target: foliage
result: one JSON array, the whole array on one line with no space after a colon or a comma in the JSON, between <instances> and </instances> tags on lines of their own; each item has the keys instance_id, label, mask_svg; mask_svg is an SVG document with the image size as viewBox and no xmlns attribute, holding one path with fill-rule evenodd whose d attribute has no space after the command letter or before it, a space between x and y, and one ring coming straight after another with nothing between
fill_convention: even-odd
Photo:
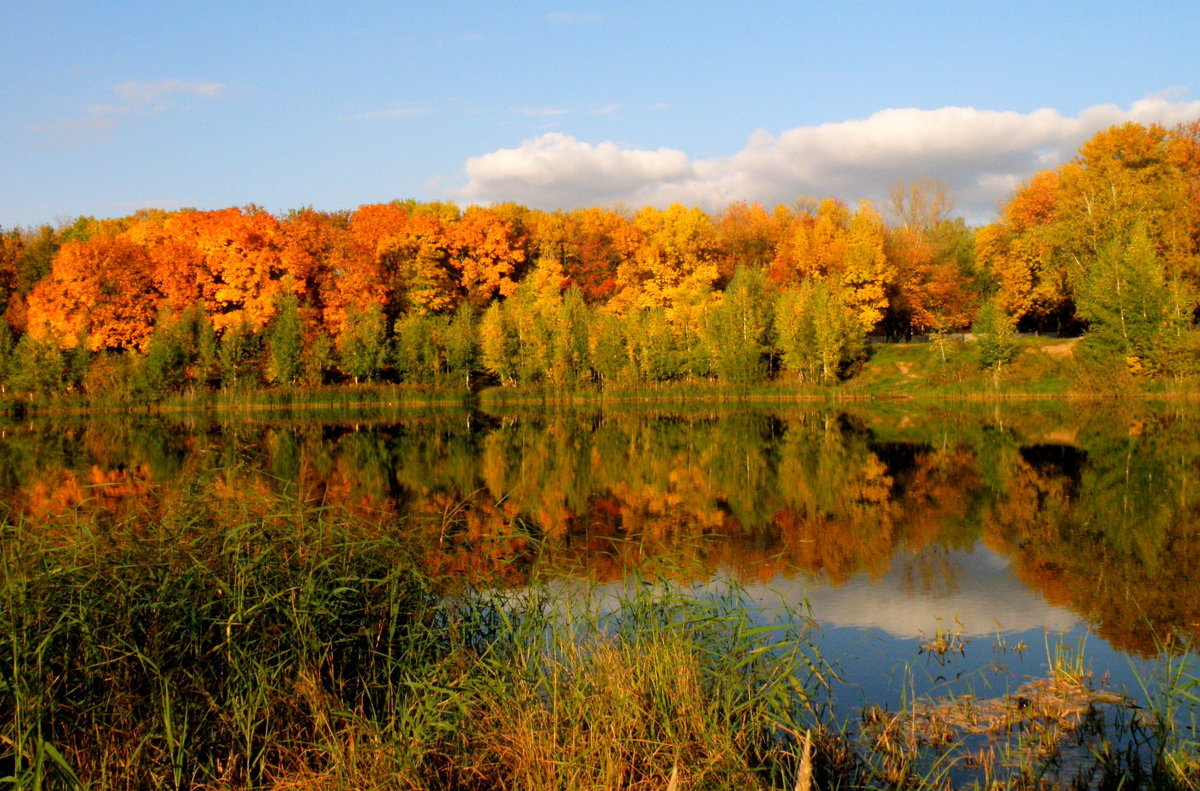
<instances>
[{"instance_id":1,"label":"foliage","mask_svg":"<svg viewBox=\"0 0 1200 791\"><path fill-rule=\"evenodd\" d=\"M28 299L28 315L31 331L40 337L53 337L62 347L75 348L86 333L91 349L145 349L158 299L153 286L150 257L141 247L125 239L101 237L87 242L72 242L64 245L55 258L50 272L33 290Z\"/></svg>"},{"instance_id":2,"label":"foliage","mask_svg":"<svg viewBox=\"0 0 1200 791\"><path fill-rule=\"evenodd\" d=\"M323 328L316 327L310 331L304 349L301 362L303 383L307 386L312 387L324 384L335 364L335 347L333 341Z\"/></svg>"},{"instance_id":3,"label":"foliage","mask_svg":"<svg viewBox=\"0 0 1200 791\"><path fill-rule=\"evenodd\" d=\"M947 370L964 361L951 359L951 336L975 322L978 306L991 299L1024 330L1093 334L1086 348L1098 365L1119 365L1150 378L1188 375L1197 368L1190 349L1200 293L1200 121L1174 129L1130 123L1103 130L1084 143L1074 161L1033 175L1001 209L999 221L975 230L952 216L953 199L945 185L926 179L894 186L888 223L871 204L807 198L774 209L738 201L713 214L687 206L542 211L511 203L487 207L399 201L332 213L303 208L277 218L255 206L208 211L145 211L108 221L85 217L54 227L0 231L0 311L15 347L26 333L65 352L84 346L64 367L63 389L79 390L85 364L100 351L156 358L140 368L143 397L226 383L316 384L332 380L384 380L474 389L482 372L501 384L564 389L607 388L614 383L717 380L742 386L772 379L828 384L852 374L869 335L933 337ZM178 331L186 360L170 362L163 339ZM161 327L187 314L186 328Z\"/></svg>"},{"instance_id":4,"label":"foliage","mask_svg":"<svg viewBox=\"0 0 1200 791\"><path fill-rule=\"evenodd\" d=\"M1001 308L998 299L992 299L982 304L975 322L972 326L972 333L975 337L975 356L980 367L998 376L1000 370L1014 359L1017 352L1015 321Z\"/></svg>"},{"instance_id":5,"label":"foliage","mask_svg":"<svg viewBox=\"0 0 1200 791\"><path fill-rule=\"evenodd\" d=\"M443 317L410 313L398 320L394 329L394 366L403 381L417 383L435 383L446 369L448 363L445 345L446 323ZM459 350L468 354L468 350ZM469 357L463 361L469 363ZM463 376L468 375L464 369Z\"/></svg>"},{"instance_id":6,"label":"foliage","mask_svg":"<svg viewBox=\"0 0 1200 791\"><path fill-rule=\"evenodd\" d=\"M1170 372L1185 321L1172 306L1171 293L1163 266L1156 255L1144 225L1136 224L1127 241L1113 239L1102 247L1095 262L1082 279L1078 297L1079 316L1089 322L1088 344L1124 361L1133 373L1155 373Z\"/></svg>"},{"instance_id":7,"label":"foliage","mask_svg":"<svg viewBox=\"0 0 1200 791\"><path fill-rule=\"evenodd\" d=\"M720 302L710 311L704 326L705 340L714 363L714 370L723 381L738 384L746 384L764 379L770 369L769 353L772 346L772 310L767 291L767 279L762 270L739 268L735 273Z\"/></svg>"},{"instance_id":8,"label":"foliage","mask_svg":"<svg viewBox=\"0 0 1200 791\"><path fill-rule=\"evenodd\" d=\"M476 312L469 302L463 302L456 311L452 320L446 328L445 339L447 369L452 378L462 381L468 391L472 386L472 378L480 369L480 349L476 326Z\"/></svg>"},{"instance_id":9,"label":"foliage","mask_svg":"<svg viewBox=\"0 0 1200 791\"><path fill-rule=\"evenodd\" d=\"M630 354L627 346L623 322L611 314L603 311L594 311L590 314L587 330L588 356L596 376L600 383L605 386L611 385L630 375Z\"/></svg>"},{"instance_id":10,"label":"foliage","mask_svg":"<svg viewBox=\"0 0 1200 791\"><path fill-rule=\"evenodd\" d=\"M196 353L185 316L176 321L165 315L159 319L150 337L146 353L140 361L135 378L135 388L143 398L158 399L170 393L182 390L187 381L188 369L194 362Z\"/></svg>"},{"instance_id":11,"label":"foliage","mask_svg":"<svg viewBox=\"0 0 1200 791\"><path fill-rule=\"evenodd\" d=\"M285 292L278 298L277 313L270 325L266 340L267 362L265 373L269 382L279 384L291 384L299 378L302 367L302 328L297 297L289 292Z\"/></svg>"},{"instance_id":12,"label":"foliage","mask_svg":"<svg viewBox=\"0 0 1200 791\"><path fill-rule=\"evenodd\" d=\"M60 348L56 343L46 340L40 340L32 333L26 333L17 342L12 352L8 382L13 391L33 396L51 396L62 392L66 383L66 361Z\"/></svg>"},{"instance_id":13,"label":"foliage","mask_svg":"<svg viewBox=\"0 0 1200 791\"><path fill-rule=\"evenodd\" d=\"M513 385L517 384L517 368L516 363L519 353L519 341L508 317L507 303L493 302L484 313L480 328L480 347L481 361L485 369L498 378L501 384Z\"/></svg>"},{"instance_id":14,"label":"foliage","mask_svg":"<svg viewBox=\"0 0 1200 791\"><path fill-rule=\"evenodd\" d=\"M6 319L0 314L0 394L4 393L14 361L14 342L12 332Z\"/></svg>"},{"instance_id":15,"label":"foliage","mask_svg":"<svg viewBox=\"0 0 1200 791\"><path fill-rule=\"evenodd\" d=\"M782 369L802 382L823 385L833 384L847 373L865 354L865 333L852 308L837 291L832 290L826 282L820 279L805 281L799 288L789 288L781 294L776 305L774 324L777 336Z\"/></svg>"},{"instance_id":16,"label":"foliage","mask_svg":"<svg viewBox=\"0 0 1200 791\"><path fill-rule=\"evenodd\" d=\"M220 339L218 354L221 388L229 390L239 390L254 386L259 382L261 373L259 368L261 337L253 332L247 320L244 319L238 323L227 326Z\"/></svg>"},{"instance_id":17,"label":"foliage","mask_svg":"<svg viewBox=\"0 0 1200 791\"><path fill-rule=\"evenodd\" d=\"M374 381L380 377L388 360L388 345L382 307L377 303L372 303L363 309L351 304L337 338L337 347L339 358L339 369L357 383L361 380Z\"/></svg>"},{"instance_id":18,"label":"foliage","mask_svg":"<svg viewBox=\"0 0 1200 791\"><path fill-rule=\"evenodd\" d=\"M626 318L628 329L627 342L639 378L646 381L661 382L681 377L686 371L686 355L677 338L663 309L643 310Z\"/></svg>"}]
</instances>

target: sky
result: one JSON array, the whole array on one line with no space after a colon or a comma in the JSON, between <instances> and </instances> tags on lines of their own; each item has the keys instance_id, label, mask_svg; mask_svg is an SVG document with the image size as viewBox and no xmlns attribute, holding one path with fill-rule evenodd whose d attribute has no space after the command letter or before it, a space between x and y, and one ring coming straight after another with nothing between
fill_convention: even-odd
<instances>
[{"instance_id":1,"label":"sky","mask_svg":"<svg viewBox=\"0 0 1200 791\"><path fill-rule=\"evenodd\" d=\"M886 202L896 182L932 177L948 184L966 221L984 224L1024 178L1072 158L1081 143L1101 128L1128 121L1169 125L1200 119L1200 3L1190 2L653 2L288 2L267 0L85 3L60 0L6 0L0 9L0 228L66 222L80 215L116 218L147 207L214 209L255 203L276 214L307 206L330 211L404 198L479 203L515 201L540 209L683 204L714 212L739 199L771 206L807 197Z\"/></svg>"}]
</instances>

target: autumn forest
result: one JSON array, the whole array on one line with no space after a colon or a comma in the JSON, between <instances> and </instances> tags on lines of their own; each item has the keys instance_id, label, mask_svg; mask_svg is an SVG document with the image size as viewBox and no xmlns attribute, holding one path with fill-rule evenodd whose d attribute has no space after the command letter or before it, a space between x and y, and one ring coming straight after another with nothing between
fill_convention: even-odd
<instances>
[{"instance_id":1,"label":"autumn forest","mask_svg":"<svg viewBox=\"0 0 1200 791\"><path fill-rule=\"evenodd\" d=\"M1016 331L1083 335L1091 356L1137 377L1185 376L1200 371L1200 126L1199 121L1175 129L1127 124L1099 132L1066 165L1038 173L1015 191L993 224L973 229L954 215L953 195L931 179L895 185L888 207L809 198L773 208L738 202L713 215L696 208L587 208L549 212L512 204L467 207L407 200L332 213L303 208L277 217L256 206L210 211L142 211L128 217L0 231L0 385L10 397L44 398L69 393L139 401L203 390L383 381L472 388L484 385L577 389L687 379L743 384L770 381L822 387L852 376L868 354L870 339L969 337L980 367L1001 367L1013 356Z\"/></svg>"}]
</instances>

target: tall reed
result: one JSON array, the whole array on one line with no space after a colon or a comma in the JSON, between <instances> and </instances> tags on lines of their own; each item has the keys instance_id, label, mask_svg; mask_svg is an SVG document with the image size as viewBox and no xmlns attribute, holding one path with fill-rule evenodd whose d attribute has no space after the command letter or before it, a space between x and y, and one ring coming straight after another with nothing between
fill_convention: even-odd
<instances>
[{"instance_id":1,"label":"tall reed","mask_svg":"<svg viewBox=\"0 0 1200 791\"><path fill-rule=\"evenodd\" d=\"M232 506L207 496L202 480L168 514L66 519L51 528L11 517L0 524L0 683L0 750L15 787L160 788L383 785L429 788L580 788L661 787L673 772L688 787L766 787L783 784L798 768L792 735L819 725L826 673L800 625L754 625L733 598L651 593L639 586L613 608L587 597L575 608L560 607L549 588L447 592L417 568L403 522L372 522L297 502L245 500Z\"/></svg>"},{"instance_id":2,"label":"tall reed","mask_svg":"<svg viewBox=\"0 0 1200 791\"><path fill-rule=\"evenodd\" d=\"M115 516L86 508L55 523L0 518L0 782L15 788L161 788L664 789L935 788L958 782L969 745L906 737L918 715L875 713L860 724L840 721L832 707L838 676L816 648L808 613L788 611L772 622L757 621L742 592L630 580L622 587L593 588L548 582L515 589L432 579L417 562L412 535L431 532L394 517L371 518L284 498L212 496L213 481L201 476L165 511ZM1126 738L1092 756L1091 777L1127 787L1195 789L1196 745L1185 720L1200 698L1192 664L1164 663L1165 683L1145 687L1152 716L1123 720ZM993 747L982 781L1008 788L1042 788L1050 776L1027 750L1007 768ZM1018 705L1013 727L1026 728L1029 714ZM1079 744L1102 745L1106 730Z\"/></svg>"}]
</instances>

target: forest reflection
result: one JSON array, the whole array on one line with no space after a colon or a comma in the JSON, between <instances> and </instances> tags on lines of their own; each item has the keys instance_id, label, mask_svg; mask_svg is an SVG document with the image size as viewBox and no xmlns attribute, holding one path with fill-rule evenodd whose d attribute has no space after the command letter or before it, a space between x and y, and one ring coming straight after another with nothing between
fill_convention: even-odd
<instances>
[{"instance_id":1,"label":"forest reflection","mask_svg":"<svg viewBox=\"0 0 1200 791\"><path fill-rule=\"evenodd\" d=\"M230 523L270 512L283 498L351 513L374 529L404 531L422 563L435 574L475 584L519 586L538 575L581 576L596 582L614 582L632 570L698 582L723 573L751 583L786 575L835 586L857 578L899 573L909 589L939 596L971 583L947 556L982 546L1006 560L1020 580L1055 606L1071 608L1118 648L1145 653L1171 631L1200 637L1199 412L1193 406L1143 406L1130 413L1089 404L1030 404L887 408L701 405L657 411L631 408L479 411L450 410L384 415L256 414L248 417L162 416L43 420L0 426L0 497L11 512L41 527L48 539L67 541L80 524L134 524L142 513L164 516L198 501Z\"/></svg>"}]
</instances>

